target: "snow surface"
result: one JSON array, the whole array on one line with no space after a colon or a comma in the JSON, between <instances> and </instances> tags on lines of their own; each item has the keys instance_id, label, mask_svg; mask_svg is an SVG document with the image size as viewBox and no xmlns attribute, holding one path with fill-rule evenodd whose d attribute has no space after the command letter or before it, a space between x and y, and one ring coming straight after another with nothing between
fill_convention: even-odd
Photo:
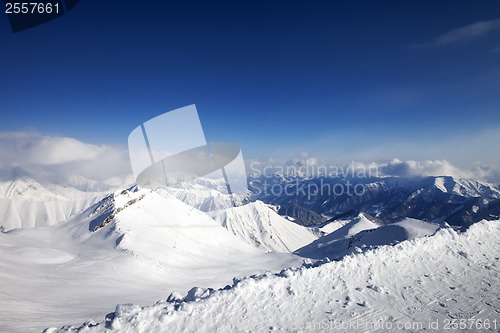
<instances>
[{"instance_id":1,"label":"snow surface","mask_svg":"<svg viewBox=\"0 0 500 333\"><path fill-rule=\"evenodd\" d=\"M219 288L231 283L233 278L268 271L278 271L286 267L302 264L302 259L291 254L267 253L249 245L228 231L204 213L176 199L148 190L129 190L112 194L65 222L48 227L28 229L16 229L0 235L0 332L38 332L51 325L77 324L91 318L100 318L102 314L110 311L117 303L128 302L148 304L173 291L185 293L194 285L205 287Z\"/></svg>"},{"instance_id":2,"label":"snow surface","mask_svg":"<svg viewBox=\"0 0 500 333\"><path fill-rule=\"evenodd\" d=\"M80 212L94 203L98 201L99 197L91 197L91 198L79 200L41 201L24 201L0 199L0 225L3 225L6 231L17 228L29 228L47 226L59 223Z\"/></svg>"},{"instance_id":3,"label":"snow surface","mask_svg":"<svg viewBox=\"0 0 500 333\"><path fill-rule=\"evenodd\" d=\"M100 192L84 192L72 187L66 187L47 182L38 181L23 174L17 175L14 179L0 181L0 224L5 230L9 230L17 228L29 228L52 225L64 221L70 217L75 215L99 200L107 194ZM84 182L81 178L79 182Z\"/></svg>"},{"instance_id":4,"label":"snow surface","mask_svg":"<svg viewBox=\"0 0 500 333\"><path fill-rule=\"evenodd\" d=\"M439 189L445 193L447 192L447 188L445 186L445 178L443 177L436 177L435 180L435 186Z\"/></svg>"},{"instance_id":5,"label":"snow surface","mask_svg":"<svg viewBox=\"0 0 500 333\"><path fill-rule=\"evenodd\" d=\"M402 241L434 234L439 227L438 224L407 218L399 222L381 226L370 220L362 213L350 222L346 224L342 227L295 251L296 254L308 258L321 259L327 257L331 259L338 258L355 251L359 251L359 247L373 247L382 245L393 244Z\"/></svg>"},{"instance_id":6,"label":"snow surface","mask_svg":"<svg viewBox=\"0 0 500 333\"><path fill-rule=\"evenodd\" d=\"M325 234L328 234L333 232L344 226L346 224L352 221L350 220L344 220L340 219L326 224L320 228L320 231Z\"/></svg>"},{"instance_id":7,"label":"snow surface","mask_svg":"<svg viewBox=\"0 0 500 333\"><path fill-rule=\"evenodd\" d=\"M269 252L291 252L312 242L317 238L314 234L304 227L287 220L276 213L276 212L261 201L257 201L238 207L234 207L216 212L212 215L214 219L230 231L248 243Z\"/></svg>"},{"instance_id":8,"label":"snow surface","mask_svg":"<svg viewBox=\"0 0 500 333\"><path fill-rule=\"evenodd\" d=\"M176 198L193 207L205 212L209 212L223 209L233 207L233 201L240 203L245 199L240 195L234 194L230 195L228 194L226 184L223 178L196 178L196 179L178 184L177 187L162 188L159 192L166 196L171 196Z\"/></svg>"},{"instance_id":9,"label":"snow surface","mask_svg":"<svg viewBox=\"0 0 500 333\"><path fill-rule=\"evenodd\" d=\"M108 195L90 191L107 186L74 177L72 186L66 187L37 181L22 173L17 173L14 181L2 178L0 184L0 222L11 227L37 227L32 229L16 229L0 235L0 332L38 332L51 325L47 332L83 331L152 332L191 331L202 332L325 331L347 323L349 328L341 327L338 331L402 331L396 325L422 322L423 328L438 319L441 332L446 319L494 320L499 318L499 237L500 221L481 222L473 225L464 233L419 220L407 218L389 225L380 225L363 212L353 219L333 222L322 227L323 237L316 239L319 229L305 228L283 218L267 205L257 202L234 208L220 180L201 180L183 187L155 191L131 188ZM496 189L478 182L455 182L444 176L435 186L441 191L473 194ZM377 327L359 327L363 325L395 325ZM405 331L419 331L413 327Z\"/></svg>"},{"instance_id":10,"label":"snow surface","mask_svg":"<svg viewBox=\"0 0 500 333\"><path fill-rule=\"evenodd\" d=\"M450 228L442 228L435 235L401 242L395 246L384 246L356 254L349 255L338 261L304 265L297 269L286 269L277 274L257 275L242 279L235 279L231 286L216 291L202 288L193 288L183 297L173 294L153 305L144 307L131 304L118 305L115 310L99 322L89 321L78 327L49 328L46 333L67 332L265 332L271 331L312 332L336 331L351 332L383 332L448 331L444 328L454 319L465 321L470 329L460 331L498 331L500 307L499 294L500 221L484 221L472 225L466 232L458 233Z\"/></svg>"},{"instance_id":11,"label":"snow surface","mask_svg":"<svg viewBox=\"0 0 500 333\"><path fill-rule=\"evenodd\" d=\"M19 201L49 201L72 200L77 200L86 199L97 195L101 195L104 191L83 191L74 187L63 186L44 181L39 181L25 176L22 176L9 180L0 181L0 199L5 199ZM80 182L84 182L81 178Z\"/></svg>"}]
</instances>

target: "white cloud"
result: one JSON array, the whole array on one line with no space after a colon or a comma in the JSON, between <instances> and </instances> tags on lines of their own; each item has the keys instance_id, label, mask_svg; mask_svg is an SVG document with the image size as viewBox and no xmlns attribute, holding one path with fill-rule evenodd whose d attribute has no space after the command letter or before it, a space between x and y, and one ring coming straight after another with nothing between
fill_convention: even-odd
<instances>
[{"instance_id":1,"label":"white cloud","mask_svg":"<svg viewBox=\"0 0 500 333\"><path fill-rule=\"evenodd\" d=\"M452 176L458 178L470 179L475 177L474 173L469 171L463 170L453 165L449 162L445 160L434 160L416 161L410 160L406 161L402 161L398 159L394 159L386 164L379 164L379 169L383 175L392 176L410 177L417 176Z\"/></svg>"},{"instance_id":2,"label":"white cloud","mask_svg":"<svg viewBox=\"0 0 500 333\"><path fill-rule=\"evenodd\" d=\"M131 180L131 171L127 148L123 147L102 144L98 145L86 143L73 138L41 134L37 132L0 132L0 169L12 167L20 167L40 178L59 183L63 183L75 176L79 176L98 181L106 181L111 179L115 182L119 182L124 179ZM251 162L259 162L252 167L277 166L290 166L307 171L327 170L331 167L338 171L355 171L370 170L371 175L377 170L377 174L383 176L399 176L403 177L420 176L449 176L468 179L482 179L495 182L500 182L500 167L495 158L493 162L477 162L471 165L460 167L446 159L393 159L388 162L383 162L380 152L384 150L377 149L379 159L370 159L370 155L364 154L351 158L360 162L348 162L349 160L337 160L319 159L306 152L298 153L291 159L273 157L266 160L247 160L247 171L252 172ZM452 140L454 146L460 146L460 150L470 160L478 149L485 146L495 150L498 137L498 131L492 131L482 135L476 134L477 141L467 138L468 145ZM444 151L451 150L452 146L445 145L434 148L442 156Z\"/></svg>"},{"instance_id":3,"label":"white cloud","mask_svg":"<svg viewBox=\"0 0 500 333\"><path fill-rule=\"evenodd\" d=\"M482 163L476 163L475 167L473 171L474 174L476 178L483 179L487 180L494 183L500 183L500 166L498 165L494 165Z\"/></svg>"},{"instance_id":4,"label":"white cloud","mask_svg":"<svg viewBox=\"0 0 500 333\"><path fill-rule=\"evenodd\" d=\"M297 157L286 161L285 165L291 165L299 167L304 166L311 166L313 167L318 165L319 161L308 153L306 152L300 152Z\"/></svg>"},{"instance_id":5,"label":"white cloud","mask_svg":"<svg viewBox=\"0 0 500 333\"><path fill-rule=\"evenodd\" d=\"M37 140L26 145L25 157L27 162L29 163L45 165L55 165L78 161L85 161L94 160L104 153L110 147L87 144L72 138L60 137L42 137Z\"/></svg>"},{"instance_id":6,"label":"white cloud","mask_svg":"<svg viewBox=\"0 0 500 333\"><path fill-rule=\"evenodd\" d=\"M86 143L73 138L40 134L42 133L33 132L0 132L0 168L19 167L35 175L39 178L57 182L62 182L73 176L81 176L93 180L104 181L111 178L127 178L131 172L127 149L121 147L103 144L99 145Z\"/></svg>"},{"instance_id":7,"label":"white cloud","mask_svg":"<svg viewBox=\"0 0 500 333\"><path fill-rule=\"evenodd\" d=\"M413 45L419 47L442 47L451 45L455 44L471 42L486 36L493 33L500 33L500 19L494 19L496 20L485 21L481 21L470 24L465 26L459 27L440 35L435 38L429 43Z\"/></svg>"},{"instance_id":8,"label":"white cloud","mask_svg":"<svg viewBox=\"0 0 500 333\"><path fill-rule=\"evenodd\" d=\"M357 161L345 162L320 160L306 153L301 153L302 159L298 158L287 160L270 159L248 161L250 166L246 169L255 175L260 175L264 169L266 175L275 173L282 174L299 174L304 176L311 175L324 175L346 177L385 177L390 176L403 177L451 176L460 179L479 180L483 180L495 183L500 182L500 166L488 164L483 164L477 163L469 169L461 168L446 160L402 160L395 158L387 162L369 162Z\"/></svg>"}]
</instances>

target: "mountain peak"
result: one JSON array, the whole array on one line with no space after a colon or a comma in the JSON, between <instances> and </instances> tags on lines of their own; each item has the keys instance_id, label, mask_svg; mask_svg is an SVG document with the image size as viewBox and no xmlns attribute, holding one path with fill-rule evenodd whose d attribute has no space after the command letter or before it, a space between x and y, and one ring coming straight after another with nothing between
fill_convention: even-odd
<instances>
[{"instance_id":1,"label":"mountain peak","mask_svg":"<svg viewBox=\"0 0 500 333\"><path fill-rule=\"evenodd\" d=\"M229 208L219 211L214 214L214 219L234 234L238 236L246 242L268 252L291 252L315 240L314 234L304 227L289 221L276 213L276 211L261 201L255 201L242 206Z\"/></svg>"}]
</instances>

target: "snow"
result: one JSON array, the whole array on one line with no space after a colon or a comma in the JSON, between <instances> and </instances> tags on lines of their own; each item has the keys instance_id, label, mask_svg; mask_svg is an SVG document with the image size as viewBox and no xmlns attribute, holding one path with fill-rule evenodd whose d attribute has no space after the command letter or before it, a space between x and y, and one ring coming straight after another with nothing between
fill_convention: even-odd
<instances>
[{"instance_id":1,"label":"snow","mask_svg":"<svg viewBox=\"0 0 500 333\"><path fill-rule=\"evenodd\" d=\"M350 220L335 220L335 221L328 223L320 228L320 231L324 233L324 234L328 234L333 232L344 226L346 224L352 221Z\"/></svg>"},{"instance_id":2,"label":"snow","mask_svg":"<svg viewBox=\"0 0 500 333\"><path fill-rule=\"evenodd\" d=\"M7 230L18 228L29 228L46 226L59 223L76 214L96 202L98 198L90 198L86 199L72 201L68 200L54 201L21 201L0 199L0 224Z\"/></svg>"},{"instance_id":3,"label":"snow","mask_svg":"<svg viewBox=\"0 0 500 333\"><path fill-rule=\"evenodd\" d=\"M87 208L91 205L99 200L107 194L100 192L84 192L72 187L66 187L47 182L38 181L21 173L11 180L0 181L0 224L7 230L18 228L29 228L53 225L63 221Z\"/></svg>"},{"instance_id":4,"label":"snow","mask_svg":"<svg viewBox=\"0 0 500 333\"><path fill-rule=\"evenodd\" d=\"M198 178L191 181L180 184L176 187L163 188L157 192L167 197L174 197L193 207L205 212L209 212L223 209L233 207L233 199L240 203L243 199L238 194L229 195L227 191L227 187L223 178L218 178L214 179L208 178Z\"/></svg>"},{"instance_id":5,"label":"snow","mask_svg":"<svg viewBox=\"0 0 500 333\"><path fill-rule=\"evenodd\" d=\"M261 201L257 201L243 206L230 208L216 212L212 215L214 219L230 231L248 243L269 252L292 252L299 248L308 244L316 239L315 235L306 228L295 223L291 222L277 214L276 212Z\"/></svg>"},{"instance_id":6,"label":"snow","mask_svg":"<svg viewBox=\"0 0 500 333\"><path fill-rule=\"evenodd\" d=\"M445 181L444 177L437 177L436 176L434 185L443 192L446 193L448 192L445 186Z\"/></svg>"},{"instance_id":7,"label":"snow","mask_svg":"<svg viewBox=\"0 0 500 333\"><path fill-rule=\"evenodd\" d=\"M452 320L464 320L471 331L498 331L500 306L499 292L500 221L484 221L473 225L465 233L458 233L450 228L440 229L435 235L402 242L395 246L384 246L362 253L345 256L342 260L331 262L327 260L313 264L305 264L299 268L286 269L276 274L263 274L235 280L230 286L217 290L193 288L183 296L173 294L153 305L142 307L131 304L117 305L115 311L98 322L91 321L75 327L51 328L45 332L215 332L261 332L274 331L306 332L342 331L353 332L368 331L372 332L433 331L446 331L446 325L452 325Z\"/></svg>"},{"instance_id":8,"label":"snow","mask_svg":"<svg viewBox=\"0 0 500 333\"><path fill-rule=\"evenodd\" d=\"M355 332L420 331L419 327L398 328L398 325L422 324L427 330L443 331L447 319L471 319L474 324L489 322L492 331L498 331L500 324L492 325L500 312L499 293L500 221L481 221L462 233L440 225L409 218L390 224L380 224L368 215L361 213L354 219L335 221L322 227L323 236L317 240L318 228L305 228L279 216L273 208L259 201L234 208L220 180L200 180L184 187L153 191L134 187L107 195L37 181L19 172L14 181L0 181L0 221L10 229L17 226L34 228L11 230L0 235L0 332L39 332L48 327L47 332L212 332L323 331L334 330ZM459 189L444 176L442 185L449 192L492 191L496 188L477 182L461 182ZM100 188L101 184L76 177L73 185L87 190Z\"/></svg>"},{"instance_id":9,"label":"snow","mask_svg":"<svg viewBox=\"0 0 500 333\"><path fill-rule=\"evenodd\" d=\"M430 223L414 219L408 218L396 223L381 226L369 220L365 215L361 213L350 222L346 224L342 227L295 251L296 254L308 258L320 259L325 257L334 258L338 258L355 251L359 251L359 248L366 248L389 244L394 244L402 241L434 234L439 227L439 224Z\"/></svg>"},{"instance_id":10,"label":"snow","mask_svg":"<svg viewBox=\"0 0 500 333\"><path fill-rule=\"evenodd\" d=\"M58 185L50 182L36 180L25 176L17 177L12 180L0 181L0 199L19 201L37 201L35 202L45 201L80 200L98 196L103 196L104 191L83 191L75 187ZM84 179L79 179L81 188L83 186ZM87 187L90 187L91 181L86 179Z\"/></svg>"},{"instance_id":11,"label":"snow","mask_svg":"<svg viewBox=\"0 0 500 333\"><path fill-rule=\"evenodd\" d=\"M184 293L195 286L219 288L231 283L233 278L268 271L279 271L285 267L300 265L302 259L289 254L266 253L243 242L204 213L174 198L164 196L153 191L132 189L114 193L64 222L52 226L29 229L16 229L0 235L0 332L39 332L47 326L80 323L90 318L99 318L118 303L129 302L140 304L148 304L173 291Z\"/></svg>"},{"instance_id":12,"label":"snow","mask_svg":"<svg viewBox=\"0 0 500 333\"><path fill-rule=\"evenodd\" d=\"M462 195L466 195L475 197L480 195L481 193L490 192L497 198L500 196L500 190L497 183L496 187L495 185L480 181L467 180L463 179L458 179L450 177L446 177L451 180L450 182L453 186L452 190L455 194Z\"/></svg>"}]
</instances>

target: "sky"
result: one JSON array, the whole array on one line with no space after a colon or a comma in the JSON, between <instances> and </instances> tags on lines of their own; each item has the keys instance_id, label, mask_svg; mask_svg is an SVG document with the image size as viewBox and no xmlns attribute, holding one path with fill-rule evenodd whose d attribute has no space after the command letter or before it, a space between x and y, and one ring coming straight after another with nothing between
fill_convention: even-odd
<instances>
[{"instance_id":1,"label":"sky","mask_svg":"<svg viewBox=\"0 0 500 333\"><path fill-rule=\"evenodd\" d=\"M496 0L478 3L473 1L242 1L101 1L81 0L73 10L51 22L13 34L5 14L0 15L0 115L0 138L70 138L98 147L116 146L126 149L128 135L138 125L162 113L196 103L207 141L233 141L241 146L245 157L267 159L309 155L331 161L428 161L447 161L464 169L499 167L500 160L500 2Z\"/></svg>"}]
</instances>

